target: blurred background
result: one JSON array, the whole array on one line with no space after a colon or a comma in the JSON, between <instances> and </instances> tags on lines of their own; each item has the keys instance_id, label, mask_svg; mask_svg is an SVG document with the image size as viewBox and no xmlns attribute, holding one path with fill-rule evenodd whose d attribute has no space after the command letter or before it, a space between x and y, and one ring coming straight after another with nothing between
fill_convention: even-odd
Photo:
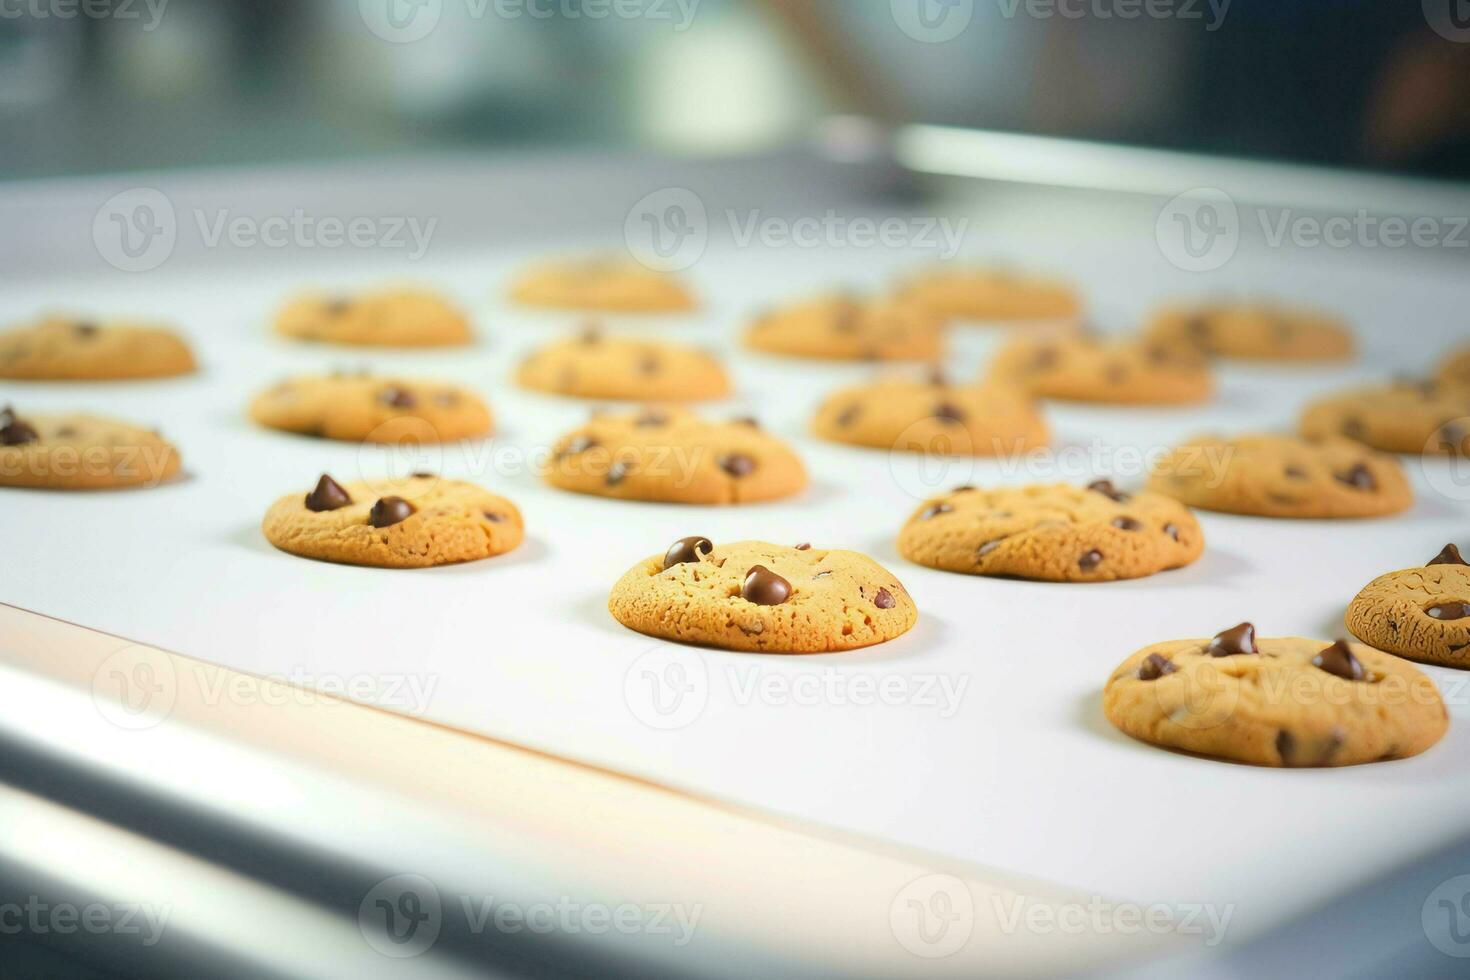
<instances>
[{"instance_id":1,"label":"blurred background","mask_svg":"<svg viewBox=\"0 0 1470 980\"><path fill-rule=\"evenodd\" d=\"M475 148L591 144L706 155L747 155L802 140L821 116L843 113L1462 179L1470 170L1470 4L1460 0L1085 0L0 0L0 175L11 178Z\"/></svg>"}]
</instances>

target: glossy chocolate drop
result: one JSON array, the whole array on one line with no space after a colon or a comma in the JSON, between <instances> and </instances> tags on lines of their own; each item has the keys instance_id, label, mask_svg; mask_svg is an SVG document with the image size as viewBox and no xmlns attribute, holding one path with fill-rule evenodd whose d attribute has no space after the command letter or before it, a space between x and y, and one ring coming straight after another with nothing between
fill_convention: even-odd
<instances>
[{"instance_id":1,"label":"glossy chocolate drop","mask_svg":"<svg viewBox=\"0 0 1470 980\"><path fill-rule=\"evenodd\" d=\"M787 580L761 565L756 565L748 570L742 585L741 594L746 600L758 605L777 605L786 601L791 596L792 588Z\"/></svg>"},{"instance_id":2,"label":"glossy chocolate drop","mask_svg":"<svg viewBox=\"0 0 1470 980\"><path fill-rule=\"evenodd\" d=\"M390 496L379 499L374 505L370 512L368 521L371 526L381 528L392 526L404 521L415 513L414 507L407 501L400 497Z\"/></svg>"},{"instance_id":3,"label":"glossy chocolate drop","mask_svg":"<svg viewBox=\"0 0 1470 980\"><path fill-rule=\"evenodd\" d=\"M327 512L352 504L350 496L343 487L327 474L323 474L313 491L305 497L305 507L312 512Z\"/></svg>"},{"instance_id":4,"label":"glossy chocolate drop","mask_svg":"<svg viewBox=\"0 0 1470 980\"><path fill-rule=\"evenodd\" d=\"M1255 627L1250 622L1242 622L1236 626L1221 632L1214 637L1206 650L1212 657L1222 657L1246 654L1255 654L1259 652L1255 643Z\"/></svg>"},{"instance_id":5,"label":"glossy chocolate drop","mask_svg":"<svg viewBox=\"0 0 1470 980\"><path fill-rule=\"evenodd\" d=\"M1352 681L1362 681L1366 675L1362 663L1352 654L1345 640L1338 640L1320 652L1311 661L1314 666L1338 677Z\"/></svg>"},{"instance_id":6,"label":"glossy chocolate drop","mask_svg":"<svg viewBox=\"0 0 1470 980\"><path fill-rule=\"evenodd\" d=\"M710 539L700 536L691 536L682 538L676 541L667 549L663 563L663 568L667 569L675 565L700 561L702 557L712 552L713 545Z\"/></svg>"}]
</instances>

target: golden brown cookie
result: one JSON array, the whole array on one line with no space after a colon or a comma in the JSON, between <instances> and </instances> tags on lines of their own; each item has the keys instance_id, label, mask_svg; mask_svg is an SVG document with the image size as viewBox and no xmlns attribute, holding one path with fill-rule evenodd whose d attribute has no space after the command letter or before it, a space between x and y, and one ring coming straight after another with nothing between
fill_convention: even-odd
<instances>
[{"instance_id":1,"label":"golden brown cookie","mask_svg":"<svg viewBox=\"0 0 1470 980\"><path fill-rule=\"evenodd\" d=\"M714 545L706 538L690 537L674 542L667 551L641 561L615 584L609 599L609 611L624 626L647 635L732 650L778 653L814 653L847 650L884 642L905 633L917 621L917 610L908 593L893 575L870 558L857 552L785 546L753 541Z\"/></svg>"},{"instance_id":2,"label":"golden brown cookie","mask_svg":"<svg viewBox=\"0 0 1470 980\"><path fill-rule=\"evenodd\" d=\"M529 389L580 398L658 402L682 402L721 398L729 395L730 385L723 367L713 355L694 348L663 341L627 338L588 328L579 334L544 346L522 362L516 373L517 384Z\"/></svg>"},{"instance_id":3,"label":"golden brown cookie","mask_svg":"<svg viewBox=\"0 0 1470 980\"><path fill-rule=\"evenodd\" d=\"M298 340L356 346L410 347L435 347L467 345L473 341L470 326L465 314L444 298L430 291L408 288L395 288L369 292L354 296L304 296L289 301L278 314L274 327L278 334Z\"/></svg>"},{"instance_id":4,"label":"golden brown cookie","mask_svg":"<svg viewBox=\"0 0 1470 980\"><path fill-rule=\"evenodd\" d=\"M1344 621L1355 636L1378 649L1418 661L1453 667L1470 668L1470 569L1455 544L1449 544L1426 566L1385 573L1366 585L1349 604Z\"/></svg>"},{"instance_id":5,"label":"golden brown cookie","mask_svg":"<svg viewBox=\"0 0 1470 980\"><path fill-rule=\"evenodd\" d=\"M1435 683L1407 662L1360 644L1293 637L1256 639L1253 625L1244 622L1209 639L1176 640L1152 645L1134 653L1115 670L1103 692L1103 708L1110 721L1127 735L1155 745L1248 764L1284 767L1342 766L1410 757L1427 750L1445 734L1449 718Z\"/></svg>"},{"instance_id":6,"label":"golden brown cookie","mask_svg":"<svg viewBox=\"0 0 1470 980\"><path fill-rule=\"evenodd\" d=\"M1018 338L999 350L990 364L989 375L992 380L1016 385L1039 397L1063 400L1142 405L1186 404L1207 401L1213 392L1213 380L1205 360L1189 347L1134 339L1110 340L1089 336L1051 338Z\"/></svg>"},{"instance_id":7,"label":"golden brown cookie","mask_svg":"<svg viewBox=\"0 0 1470 980\"><path fill-rule=\"evenodd\" d=\"M1406 510L1413 502L1412 492L1400 464L1394 459L1347 440L1333 438L1311 442L1287 436L1252 434L1227 439L1210 436L1195 438L1175 448L1154 467L1147 489L1176 498L1191 507L1238 514L1292 518L1353 518L1383 516Z\"/></svg>"},{"instance_id":8,"label":"golden brown cookie","mask_svg":"<svg viewBox=\"0 0 1470 980\"><path fill-rule=\"evenodd\" d=\"M1173 306L1157 311L1145 331L1151 338L1168 343L1189 343L1210 355L1249 360L1336 361L1350 359L1356 350L1352 333L1339 317L1323 312L1264 303L1221 302L1191 306Z\"/></svg>"},{"instance_id":9,"label":"golden brown cookie","mask_svg":"<svg viewBox=\"0 0 1470 980\"><path fill-rule=\"evenodd\" d=\"M471 561L496 556L513 550L524 538L521 512L510 501L470 483L422 474L405 479L339 484L324 474L312 491L287 494L270 507L261 526L266 539L278 549L301 557L332 562L386 568L417 568Z\"/></svg>"},{"instance_id":10,"label":"golden brown cookie","mask_svg":"<svg viewBox=\"0 0 1470 980\"><path fill-rule=\"evenodd\" d=\"M1017 273L1002 268L940 267L915 277L902 284L897 291L898 299L919 304L942 316L979 320L1069 319L1080 315L1081 303L1076 291L1066 283Z\"/></svg>"},{"instance_id":11,"label":"golden brown cookie","mask_svg":"<svg viewBox=\"0 0 1470 980\"><path fill-rule=\"evenodd\" d=\"M701 504L738 504L777 499L795 494L807 485L806 470L789 445L762 430L754 420L706 421L686 410L672 407L651 407L632 413L598 413L589 422L558 440L545 470L546 482L563 489L619 499Z\"/></svg>"},{"instance_id":12,"label":"golden brown cookie","mask_svg":"<svg viewBox=\"0 0 1470 980\"><path fill-rule=\"evenodd\" d=\"M48 316L34 323L0 333L0 378L31 380L64 380L75 381L139 379L174 376L193 372L196 366L192 351L176 333L165 328L121 322L99 322L81 318Z\"/></svg>"},{"instance_id":13,"label":"golden brown cookie","mask_svg":"<svg viewBox=\"0 0 1470 980\"><path fill-rule=\"evenodd\" d=\"M825 400L814 417L813 432L824 439L884 449L943 455L1010 455L1048 444L1048 431L1031 397L1014 388L992 385L949 385L938 379L929 382L898 379L886 379L837 391Z\"/></svg>"},{"instance_id":14,"label":"golden brown cookie","mask_svg":"<svg viewBox=\"0 0 1470 980\"><path fill-rule=\"evenodd\" d=\"M912 514L898 536L898 549L905 558L926 566L968 574L1006 576L1057 582L1083 582L1138 578L1193 563L1203 550L1203 534L1191 511L1173 499L1154 493L1126 494L1107 481L1097 481L1085 488L1062 484L989 488L962 487L926 501Z\"/></svg>"},{"instance_id":15,"label":"golden brown cookie","mask_svg":"<svg viewBox=\"0 0 1470 980\"><path fill-rule=\"evenodd\" d=\"M843 294L803 302L762 314L747 329L743 339L748 348L779 354L831 360L900 360L937 361L944 352L944 319L916 304L883 299L870 300Z\"/></svg>"},{"instance_id":16,"label":"golden brown cookie","mask_svg":"<svg viewBox=\"0 0 1470 980\"><path fill-rule=\"evenodd\" d=\"M675 276L650 269L634 261L613 256L603 256L579 260L548 262L528 269L511 285L511 300L525 305L613 313L660 313L692 310L696 305L694 298Z\"/></svg>"},{"instance_id":17,"label":"golden brown cookie","mask_svg":"<svg viewBox=\"0 0 1470 980\"><path fill-rule=\"evenodd\" d=\"M1299 431L1307 438L1344 437L1387 452L1434 455L1445 454L1470 455L1470 387L1426 381L1396 383L1351 389L1311 402L1303 412Z\"/></svg>"},{"instance_id":18,"label":"golden brown cookie","mask_svg":"<svg viewBox=\"0 0 1470 980\"><path fill-rule=\"evenodd\" d=\"M445 442L487 435L494 426L489 409L479 397L464 387L446 383L376 377L365 374L335 374L290 378L257 395L250 405L249 416L261 426L299 434L344 441L397 443L408 439L420 442Z\"/></svg>"},{"instance_id":19,"label":"golden brown cookie","mask_svg":"<svg viewBox=\"0 0 1470 980\"><path fill-rule=\"evenodd\" d=\"M1470 387L1470 347L1456 349L1448 353L1439 364L1436 374L1436 380L1446 384L1466 387Z\"/></svg>"},{"instance_id":20,"label":"golden brown cookie","mask_svg":"<svg viewBox=\"0 0 1470 980\"><path fill-rule=\"evenodd\" d=\"M82 414L55 415L27 413L20 417L8 406L0 411L0 486L63 490L154 486L176 476L180 466L179 450L155 433L118 420Z\"/></svg>"}]
</instances>

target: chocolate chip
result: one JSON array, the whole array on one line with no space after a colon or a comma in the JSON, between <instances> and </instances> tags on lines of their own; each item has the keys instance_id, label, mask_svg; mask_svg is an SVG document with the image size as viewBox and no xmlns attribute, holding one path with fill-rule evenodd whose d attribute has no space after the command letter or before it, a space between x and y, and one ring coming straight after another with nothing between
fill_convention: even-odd
<instances>
[{"instance_id":1,"label":"chocolate chip","mask_svg":"<svg viewBox=\"0 0 1470 980\"><path fill-rule=\"evenodd\" d=\"M1242 622L1236 626L1221 632L1214 637L1206 650L1213 657L1222 657L1246 654L1255 654L1259 652L1255 643L1255 627L1250 622Z\"/></svg>"},{"instance_id":2,"label":"chocolate chip","mask_svg":"<svg viewBox=\"0 0 1470 980\"><path fill-rule=\"evenodd\" d=\"M404 389L396 387L389 387L380 392L377 397L379 402L397 408L410 408L417 404L417 399L412 393Z\"/></svg>"},{"instance_id":3,"label":"chocolate chip","mask_svg":"<svg viewBox=\"0 0 1470 980\"><path fill-rule=\"evenodd\" d=\"M78 431L75 427L68 425L59 427L56 431L57 438L70 438L78 435Z\"/></svg>"},{"instance_id":4,"label":"chocolate chip","mask_svg":"<svg viewBox=\"0 0 1470 980\"><path fill-rule=\"evenodd\" d=\"M808 541L795 545L795 550L803 551L811 549L811 545Z\"/></svg>"},{"instance_id":5,"label":"chocolate chip","mask_svg":"<svg viewBox=\"0 0 1470 980\"><path fill-rule=\"evenodd\" d=\"M308 510L315 512L331 511L353 503L345 489L328 475L323 473L314 490L305 497L305 505Z\"/></svg>"},{"instance_id":6,"label":"chocolate chip","mask_svg":"<svg viewBox=\"0 0 1470 980\"><path fill-rule=\"evenodd\" d=\"M415 479L432 479L436 477L436 474L426 471L417 471L411 474L411 477Z\"/></svg>"},{"instance_id":7,"label":"chocolate chip","mask_svg":"<svg viewBox=\"0 0 1470 980\"><path fill-rule=\"evenodd\" d=\"M1142 529L1142 524L1134 519L1125 516L1116 518L1111 522L1114 527L1127 531L1136 531Z\"/></svg>"},{"instance_id":8,"label":"chocolate chip","mask_svg":"<svg viewBox=\"0 0 1470 980\"><path fill-rule=\"evenodd\" d=\"M1295 740L1289 731L1284 729L1279 731L1274 745L1283 764L1290 765L1295 749Z\"/></svg>"},{"instance_id":9,"label":"chocolate chip","mask_svg":"<svg viewBox=\"0 0 1470 980\"><path fill-rule=\"evenodd\" d=\"M1165 675L1175 672L1177 668L1172 661L1157 653L1152 653L1145 658L1138 671L1138 679L1145 681L1155 680Z\"/></svg>"},{"instance_id":10,"label":"chocolate chip","mask_svg":"<svg viewBox=\"0 0 1470 980\"><path fill-rule=\"evenodd\" d=\"M1210 339L1211 327L1208 316L1204 314L1191 316L1186 324L1186 330L1197 342L1204 343Z\"/></svg>"},{"instance_id":11,"label":"chocolate chip","mask_svg":"<svg viewBox=\"0 0 1470 980\"><path fill-rule=\"evenodd\" d=\"M756 429L760 429L760 423L754 416L740 416L730 420L732 424L741 425Z\"/></svg>"},{"instance_id":12,"label":"chocolate chip","mask_svg":"<svg viewBox=\"0 0 1470 980\"><path fill-rule=\"evenodd\" d=\"M1057 349L1053 347L1047 346L1037 350L1031 360L1028 370L1035 371L1041 371L1051 368L1059 361L1060 355Z\"/></svg>"},{"instance_id":13,"label":"chocolate chip","mask_svg":"<svg viewBox=\"0 0 1470 980\"><path fill-rule=\"evenodd\" d=\"M1295 466L1286 466L1283 473L1289 478L1299 480L1307 478L1307 473L1299 467Z\"/></svg>"},{"instance_id":14,"label":"chocolate chip","mask_svg":"<svg viewBox=\"0 0 1470 980\"><path fill-rule=\"evenodd\" d=\"M1345 640L1339 639L1316 655L1311 661L1314 666L1343 679L1354 681L1362 681L1366 675L1362 663L1352 654Z\"/></svg>"},{"instance_id":15,"label":"chocolate chip","mask_svg":"<svg viewBox=\"0 0 1470 980\"><path fill-rule=\"evenodd\" d=\"M748 476L757 469L757 463L750 455L735 453L720 457L717 462L720 468L732 477L741 478Z\"/></svg>"},{"instance_id":16,"label":"chocolate chip","mask_svg":"<svg viewBox=\"0 0 1470 980\"><path fill-rule=\"evenodd\" d=\"M1449 542L1433 559L1426 563L1429 566L1441 564L1470 565L1462 557L1457 545Z\"/></svg>"},{"instance_id":17,"label":"chocolate chip","mask_svg":"<svg viewBox=\"0 0 1470 980\"><path fill-rule=\"evenodd\" d=\"M1337 480L1357 490L1364 491L1371 491L1377 489L1377 483L1371 472L1365 464L1359 463L1344 473L1336 474Z\"/></svg>"},{"instance_id":18,"label":"chocolate chip","mask_svg":"<svg viewBox=\"0 0 1470 980\"><path fill-rule=\"evenodd\" d=\"M896 601L890 592L884 588L879 588L875 594L873 600L876 606L881 609L888 609L892 608L896 605Z\"/></svg>"},{"instance_id":19,"label":"chocolate chip","mask_svg":"<svg viewBox=\"0 0 1470 980\"><path fill-rule=\"evenodd\" d=\"M973 485L961 485L952 489L951 493L973 492L978 489Z\"/></svg>"},{"instance_id":20,"label":"chocolate chip","mask_svg":"<svg viewBox=\"0 0 1470 980\"><path fill-rule=\"evenodd\" d=\"M1101 563L1104 557L1100 551L1093 549L1082 555L1078 562L1079 568L1084 572L1093 570Z\"/></svg>"},{"instance_id":21,"label":"chocolate chip","mask_svg":"<svg viewBox=\"0 0 1470 980\"><path fill-rule=\"evenodd\" d=\"M584 326L578 337L579 342L585 345L594 345L600 343L602 339L602 335L601 328L592 322Z\"/></svg>"},{"instance_id":22,"label":"chocolate chip","mask_svg":"<svg viewBox=\"0 0 1470 980\"><path fill-rule=\"evenodd\" d=\"M1126 366L1121 364L1113 364L1108 366L1104 373L1105 380L1112 384L1120 384L1127 380L1128 374L1128 370Z\"/></svg>"},{"instance_id":23,"label":"chocolate chip","mask_svg":"<svg viewBox=\"0 0 1470 980\"><path fill-rule=\"evenodd\" d=\"M934 366L929 370L927 378L929 384L938 387L944 387L947 383L947 379L942 367Z\"/></svg>"},{"instance_id":24,"label":"chocolate chip","mask_svg":"<svg viewBox=\"0 0 1470 980\"><path fill-rule=\"evenodd\" d=\"M350 300L343 298L337 298L327 302L324 308L326 313L333 316L342 314L348 310L352 304Z\"/></svg>"},{"instance_id":25,"label":"chocolate chip","mask_svg":"<svg viewBox=\"0 0 1470 980\"><path fill-rule=\"evenodd\" d=\"M977 557L982 557L994 550L1000 545L1004 538L998 538L982 543L977 550Z\"/></svg>"},{"instance_id":26,"label":"chocolate chip","mask_svg":"<svg viewBox=\"0 0 1470 980\"><path fill-rule=\"evenodd\" d=\"M1454 601L1431 605L1425 608L1424 612L1431 618L1439 620L1456 620L1465 618L1470 615L1470 604L1463 602Z\"/></svg>"},{"instance_id":27,"label":"chocolate chip","mask_svg":"<svg viewBox=\"0 0 1470 980\"><path fill-rule=\"evenodd\" d=\"M373 527L382 528L395 525L407 519L415 513L415 508L407 501L400 497L394 496L387 496L376 501L370 511L368 522Z\"/></svg>"},{"instance_id":28,"label":"chocolate chip","mask_svg":"<svg viewBox=\"0 0 1470 980\"><path fill-rule=\"evenodd\" d=\"M599 445L597 441L586 435L578 435L573 437L557 455L559 458L582 453Z\"/></svg>"},{"instance_id":29,"label":"chocolate chip","mask_svg":"<svg viewBox=\"0 0 1470 980\"><path fill-rule=\"evenodd\" d=\"M775 605L783 603L791 596L792 588L788 581L761 565L755 565L748 570L742 585L741 594L746 600L759 605Z\"/></svg>"},{"instance_id":30,"label":"chocolate chip","mask_svg":"<svg viewBox=\"0 0 1470 980\"><path fill-rule=\"evenodd\" d=\"M22 445L38 441L39 437L37 432L31 425L17 418L10 406L6 406L0 413L0 445L9 446Z\"/></svg>"},{"instance_id":31,"label":"chocolate chip","mask_svg":"<svg viewBox=\"0 0 1470 980\"><path fill-rule=\"evenodd\" d=\"M610 487L620 484L626 477L632 469L632 464L622 459L617 459L612 461L605 476L604 484Z\"/></svg>"},{"instance_id":32,"label":"chocolate chip","mask_svg":"<svg viewBox=\"0 0 1470 980\"><path fill-rule=\"evenodd\" d=\"M846 407L836 418L836 424L840 426L848 426L855 422L861 413L861 406L856 404Z\"/></svg>"},{"instance_id":33,"label":"chocolate chip","mask_svg":"<svg viewBox=\"0 0 1470 980\"><path fill-rule=\"evenodd\" d=\"M927 520L945 513L953 512L954 507L949 504L940 502L926 507L919 515L919 520Z\"/></svg>"},{"instance_id":34,"label":"chocolate chip","mask_svg":"<svg viewBox=\"0 0 1470 980\"><path fill-rule=\"evenodd\" d=\"M1163 532L1169 536L1175 541L1179 541L1180 537L1178 527L1172 523L1168 523L1163 526Z\"/></svg>"},{"instance_id":35,"label":"chocolate chip","mask_svg":"<svg viewBox=\"0 0 1470 980\"><path fill-rule=\"evenodd\" d=\"M99 328L96 324L86 321L81 321L73 324L73 329L77 336L84 339L92 339L97 333Z\"/></svg>"},{"instance_id":36,"label":"chocolate chip","mask_svg":"<svg viewBox=\"0 0 1470 980\"><path fill-rule=\"evenodd\" d=\"M642 374L649 375L657 373L660 366L659 358L655 354L649 353L642 356L638 363L638 369Z\"/></svg>"},{"instance_id":37,"label":"chocolate chip","mask_svg":"<svg viewBox=\"0 0 1470 980\"><path fill-rule=\"evenodd\" d=\"M505 519L505 515L497 512L485 511L481 515L488 521L494 523L502 523Z\"/></svg>"},{"instance_id":38,"label":"chocolate chip","mask_svg":"<svg viewBox=\"0 0 1470 980\"><path fill-rule=\"evenodd\" d=\"M838 302L833 312L832 328L837 332L846 333L851 333L856 331L860 314L860 310L856 302L849 298L841 298Z\"/></svg>"},{"instance_id":39,"label":"chocolate chip","mask_svg":"<svg viewBox=\"0 0 1470 980\"><path fill-rule=\"evenodd\" d=\"M965 414L962 410L950 403L945 402L939 404L934 411L933 416L943 422L956 424L964 422Z\"/></svg>"},{"instance_id":40,"label":"chocolate chip","mask_svg":"<svg viewBox=\"0 0 1470 980\"><path fill-rule=\"evenodd\" d=\"M1367 432L1363 423L1359 418L1351 417L1343 420L1340 430L1342 435L1348 438L1356 440L1361 440Z\"/></svg>"},{"instance_id":41,"label":"chocolate chip","mask_svg":"<svg viewBox=\"0 0 1470 980\"><path fill-rule=\"evenodd\" d=\"M663 563L663 568L667 569L678 564L698 562L703 556L712 553L713 545L709 538L698 536L683 537L676 541L667 549Z\"/></svg>"},{"instance_id":42,"label":"chocolate chip","mask_svg":"<svg viewBox=\"0 0 1470 980\"><path fill-rule=\"evenodd\" d=\"M1111 481L1106 479L1100 479L1087 484L1087 489L1104 495L1117 502L1127 502L1131 497L1126 493L1117 489Z\"/></svg>"},{"instance_id":43,"label":"chocolate chip","mask_svg":"<svg viewBox=\"0 0 1470 980\"><path fill-rule=\"evenodd\" d=\"M1450 453L1459 454L1465 454L1466 433L1463 427L1454 423L1446 423L1439 428L1440 447Z\"/></svg>"},{"instance_id":44,"label":"chocolate chip","mask_svg":"<svg viewBox=\"0 0 1470 980\"><path fill-rule=\"evenodd\" d=\"M634 423L635 427L657 427L662 426L668 423L669 417L665 414L658 412L645 412L636 418Z\"/></svg>"}]
</instances>

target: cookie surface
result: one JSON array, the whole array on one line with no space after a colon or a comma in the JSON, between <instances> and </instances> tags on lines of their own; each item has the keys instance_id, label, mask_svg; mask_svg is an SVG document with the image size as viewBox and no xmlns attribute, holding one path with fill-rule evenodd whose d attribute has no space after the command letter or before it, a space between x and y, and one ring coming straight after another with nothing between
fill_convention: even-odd
<instances>
[{"instance_id":1,"label":"cookie surface","mask_svg":"<svg viewBox=\"0 0 1470 980\"><path fill-rule=\"evenodd\" d=\"M1436 380L1446 384L1470 387L1470 347L1449 351L1441 361L1436 372Z\"/></svg>"},{"instance_id":2,"label":"cookie surface","mask_svg":"<svg viewBox=\"0 0 1470 980\"><path fill-rule=\"evenodd\" d=\"M942 316L981 320L1013 320L1069 318L1077 316L1081 308L1080 298L1072 287L1062 282L1013 272L1006 269L964 267L955 269L937 268L917 276L902 284L896 292L900 299L916 303Z\"/></svg>"},{"instance_id":3,"label":"cookie surface","mask_svg":"<svg viewBox=\"0 0 1470 980\"><path fill-rule=\"evenodd\" d=\"M0 378L31 380L123 380L174 376L193 372L197 366L190 348L176 333L165 328L120 322L112 323L54 316L0 333Z\"/></svg>"},{"instance_id":4,"label":"cookie surface","mask_svg":"<svg viewBox=\"0 0 1470 980\"><path fill-rule=\"evenodd\" d=\"M574 336L554 342L533 353L521 363L516 374L517 384L529 389L579 398L665 402L683 402L727 397L730 383L723 367L711 353L668 342L621 337L590 328Z\"/></svg>"},{"instance_id":5,"label":"cookie surface","mask_svg":"<svg viewBox=\"0 0 1470 980\"><path fill-rule=\"evenodd\" d=\"M324 476L317 486L283 496L268 509L261 527L266 538L276 548L301 557L338 563L388 568L417 568L471 561L507 553L522 543L523 523L519 510L508 500L471 483L430 476L417 476L399 480L365 481L340 485Z\"/></svg>"},{"instance_id":6,"label":"cookie surface","mask_svg":"<svg viewBox=\"0 0 1470 980\"><path fill-rule=\"evenodd\" d=\"M1203 534L1191 511L1173 499L1155 493L1125 494L1103 480L1084 488L1063 484L983 489L964 487L928 500L912 514L898 536L898 549L905 558L930 567L969 574L1007 576L1058 582L1084 582L1136 578L1187 565L1198 558L1203 548Z\"/></svg>"},{"instance_id":7,"label":"cookie surface","mask_svg":"<svg viewBox=\"0 0 1470 980\"><path fill-rule=\"evenodd\" d=\"M438 382L414 381L357 374L336 374L289 378L254 397L248 412L254 421L269 428L315 437L358 442L366 441L394 443L410 439L421 442L444 442L487 435L493 426L490 410L476 394L460 386Z\"/></svg>"},{"instance_id":8,"label":"cookie surface","mask_svg":"<svg viewBox=\"0 0 1470 980\"><path fill-rule=\"evenodd\" d=\"M1347 440L1335 438L1312 442L1288 436L1253 434L1231 438L1203 437L1187 441L1170 451L1155 467L1148 481L1148 489L1174 498L1191 507L1238 514L1294 518L1348 518L1381 516L1401 512L1413 504L1412 492L1398 461Z\"/></svg>"},{"instance_id":9,"label":"cookie surface","mask_svg":"<svg viewBox=\"0 0 1470 980\"><path fill-rule=\"evenodd\" d=\"M1145 331L1153 338L1168 343L1189 343L1209 355L1252 360L1335 361L1350 359L1356 350L1353 335L1341 319L1325 312L1261 303L1222 303L1174 306L1157 311Z\"/></svg>"},{"instance_id":10,"label":"cookie surface","mask_svg":"<svg viewBox=\"0 0 1470 980\"><path fill-rule=\"evenodd\" d=\"M882 379L868 384L839 390L824 400L813 420L813 432L824 439L876 448L944 455L1005 455L1047 445L1048 430L1031 397L1014 388L994 385L960 385L899 379Z\"/></svg>"},{"instance_id":11,"label":"cookie surface","mask_svg":"<svg viewBox=\"0 0 1470 980\"><path fill-rule=\"evenodd\" d=\"M1085 336L1055 338L1017 338L997 352L990 365L990 379L1013 384L1043 398L1122 404L1186 404L1207 401L1213 392L1212 376L1204 359L1186 346L1134 340L1107 340Z\"/></svg>"},{"instance_id":12,"label":"cookie surface","mask_svg":"<svg viewBox=\"0 0 1470 980\"><path fill-rule=\"evenodd\" d=\"M1348 606L1344 622L1355 636L1378 649L1417 661L1462 668L1470 667L1470 570L1456 548L1450 546L1428 566L1384 573L1364 587Z\"/></svg>"},{"instance_id":13,"label":"cookie surface","mask_svg":"<svg viewBox=\"0 0 1470 980\"><path fill-rule=\"evenodd\" d=\"M619 499L700 504L735 504L777 499L797 493L807 485L807 474L801 461L787 444L759 428L753 421L707 421L681 408L661 407L628 413L602 413L557 441L545 472L547 482L562 489Z\"/></svg>"},{"instance_id":14,"label":"cookie surface","mask_svg":"<svg viewBox=\"0 0 1470 980\"><path fill-rule=\"evenodd\" d=\"M751 349L793 356L838 360L904 360L937 361L943 353L944 318L916 304L883 299L865 299L848 295L837 295L795 304L760 315L746 330L743 343Z\"/></svg>"},{"instance_id":15,"label":"cookie surface","mask_svg":"<svg viewBox=\"0 0 1470 980\"><path fill-rule=\"evenodd\" d=\"M274 328L278 334L298 340L356 346L415 347L459 346L472 343L472 335L467 317L443 297L424 290L396 288L351 295L329 296L304 296L289 301L278 313Z\"/></svg>"},{"instance_id":16,"label":"cookie surface","mask_svg":"<svg viewBox=\"0 0 1470 980\"><path fill-rule=\"evenodd\" d=\"M867 556L851 551L799 548L752 541L713 545L705 538L687 538L636 565L615 584L609 600L609 612L626 627L651 636L732 650L780 653L814 653L854 649L890 640L909 630L918 618L913 601L895 577Z\"/></svg>"},{"instance_id":17,"label":"cookie surface","mask_svg":"<svg viewBox=\"0 0 1470 980\"><path fill-rule=\"evenodd\" d=\"M1405 382L1352 389L1314 401L1302 412L1300 433L1307 438L1344 437L1387 452L1436 455L1458 454L1470 455L1470 388L1434 382Z\"/></svg>"},{"instance_id":18,"label":"cookie surface","mask_svg":"<svg viewBox=\"0 0 1470 980\"><path fill-rule=\"evenodd\" d=\"M8 407L0 411L0 486L63 490L100 489L154 486L178 474L181 456L176 448L156 433L119 420L83 414L50 415L25 413L18 415Z\"/></svg>"},{"instance_id":19,"label":"cookie surface","mask_svg":"<svg viewBox=\"0 0 1470 980\"><path fill-rule=\"evenodd\" d=\"M1130 656L1114 671L1103 692L1103 709L1111 722L1128 735L1151 744L1237 762L1267 766L1341 766L1410 757L1426 750L1441 738L1449 725L1445 707L1435 684L1411 664L1361 644L1345 643L1340 647L1326 641L1295 637L1240 640L1240 627L1222 633L1223 644L1210 639L1175 640L1146 647Z\"/></svg>"},{"instance_id":20,"label":"cookie surface","mask_svg":"<svg viewBox=\"0 0 1470 980\"><path fill-rule=\"evenodd\" d=\"M647 268L631 260L608 256L545 263L525 270L511 287L510 296L513 301L527 305L596 312L647 313L679 312L693 309L696 305L694 298L676 277Z\"/></svg>"}]
</instances>

